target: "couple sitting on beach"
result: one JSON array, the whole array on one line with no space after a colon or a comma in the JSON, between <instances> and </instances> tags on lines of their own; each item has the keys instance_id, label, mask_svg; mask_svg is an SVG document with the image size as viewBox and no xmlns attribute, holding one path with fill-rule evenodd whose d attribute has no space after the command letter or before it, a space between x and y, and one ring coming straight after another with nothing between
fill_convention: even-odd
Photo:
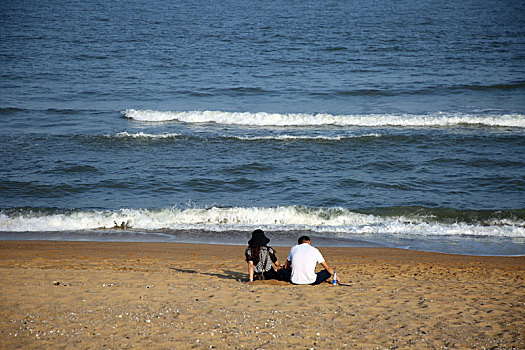
<instances>
[{"instance_id":1,"label":"couple sitting on beach","mask_svg":"<svg viewBox=\"0 0 525 350\"><path fill-rule=\"evenodd\" d=\"M335 271L327 264L319 250L311 245L310 237L302 236L298 239L298 244L290 249L285 265L280 264L275 253L274 249L268 246L270 239L266 237L262 230L258 229L252 232L252 237L248 242L248 246L245 252L246 259L248 266L250 283L256 278L263 279L275 279L294 283L295 284L307 284L314 285L322 283L331 277ZM317 273L315 271L317 263L321 264L325 269ZM272 262L278 268L277 272L273 267ZM337 282L339 283L339 276L336 276Z\"/></svg>"}]
</instances>

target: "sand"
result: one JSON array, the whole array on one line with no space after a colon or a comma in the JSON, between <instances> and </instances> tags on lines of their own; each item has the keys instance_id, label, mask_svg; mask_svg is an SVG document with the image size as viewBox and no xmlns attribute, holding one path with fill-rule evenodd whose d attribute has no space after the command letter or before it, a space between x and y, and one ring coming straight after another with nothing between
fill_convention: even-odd
<instances>
[{"instance_id":1,"label":"sand","mask_svg":"<svg viewBox=\"0 0 525 350\"><path fill-rule=\"evenodd\" d=\"M143 243L43 242L24 241L20 242L0 242L0 348L5 349L127 349L131 348L180 349L303 349L388 348L439 349L491 348L500 349L525 348L525 257L483 257L451 255L382 248L319 248L329 263L336 268L346 286L333 286L328 283L317 286L298 286L276 281L259 281L248 283L243 246ZM278 257L284 261L289 248L276 247Z\"/></svg>"}]
</instances>

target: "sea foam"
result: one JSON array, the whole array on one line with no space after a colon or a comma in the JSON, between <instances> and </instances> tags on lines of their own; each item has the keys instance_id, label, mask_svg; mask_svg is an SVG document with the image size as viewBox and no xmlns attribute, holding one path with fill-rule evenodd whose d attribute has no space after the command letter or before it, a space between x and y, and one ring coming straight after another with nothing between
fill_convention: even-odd
<instances>
[{"instance_id":1,"label":"sea foam","mask_svg":"<svg viewBox=\"0 0 525 350\"><path fill-rule=\"evenodd\" d=\"M377 127L438 127L472 125L478 125L494 127L508 127L525 128L525 115L519 114L501 114L497 115L489 114L482 115L462 113L446 113L442 112L430 114L365 114L361 115L355 114L345 115L288 113L290 114L257 112L259 113L241 112L207 111L161 111L128 109L121 112L125 117L138 121L149 122L157 122L176 121L188 123L213 123L231 125L254 126L279 126L284 127L297 126L337 126L341 127L350 126Z\"/></svg>"},{"instance_id":2,"label":"sea foam","mask_svg":"<svg viewBox=\"0 0 525 350\"><path fill-rule=\"evenodd\" d=\"M339 141L348 139L363 138L378 138L383 135L376 133L372 133L368 134L349 136L325 136L319 135L315 136L297 135L279 135L257 136L234 136L233 138L244 141L262 141L266 140L283 141L305 140L312 141Z\"/></svg>"},{"instance_id":3,"label":"sea foam","mask_svg":"<svg viewBox=\"0 0 525 350\"><path fill-rule=\"evenodd\" d=\"M343 238L358 235L368 236L388 234L392 235L415 236L465 236L525 238L525 222L519 219L496 222L492 225L484 223L473 223L459 222L451 223L428 221L425 217L383 216L359 213L343 208L310 208L293 206L267 208L247 207L223 208L216 207L206 208L192 208L180 209L176 208L154 209L123 209L111 211L90 211L46 212L23 209L0 213L0 231L9 232L62 231L71 231L105 229L119 227L136 230L203 230L221 232L233 230L242 231L250 231L257 227L266 230L305 231L329 234L334 237Z\"/></svg>"},{"instance_id":4,"label":"sea foam","mask_svg":"<svg viewBox=\"0 0 525 350\"><path fill-rule=\"evenodd\" d=\"M175 138L181 135L176 133L155 134L146 133L142 132L134 133L129 133L125 131L124 132L120 132L115 135L116 137L121 138L154 138L152 139L159 138L161 139L166 138ZM110 137L112 136L107 136Z\"/></svg>"}]
</instances>

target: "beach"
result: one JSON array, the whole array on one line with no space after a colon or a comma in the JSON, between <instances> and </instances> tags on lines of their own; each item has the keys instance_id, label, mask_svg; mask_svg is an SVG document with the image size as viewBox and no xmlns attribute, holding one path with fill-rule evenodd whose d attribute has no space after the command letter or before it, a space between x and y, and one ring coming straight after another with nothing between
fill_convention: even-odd
<instances>
[{"instance_id":1,"label":"beach","mask_svg":"<svg viewBox=\"0 0 525 350\"><path fill-rule=\"evenodd\" d=\"M336 268L344 285L299 286L272 280L248 283L243 246L164 243L128 243L17 241L2 241L0 247L0 346L4 349L22 348L27 349L149 348L166 349L267 349L290 348L319 349L370 348L459 349L468 348L525 349L525 257L492 257L452 255L386 248L320 248L328 263ZM284 262L290 247L274 247L280 260Z\"/></svg>"}]
</instances>

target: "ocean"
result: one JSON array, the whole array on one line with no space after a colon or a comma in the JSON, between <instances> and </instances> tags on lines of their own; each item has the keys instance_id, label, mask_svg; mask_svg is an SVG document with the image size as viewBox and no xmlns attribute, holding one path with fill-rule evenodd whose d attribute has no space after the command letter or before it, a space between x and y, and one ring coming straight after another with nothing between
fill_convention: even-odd
<instances>
[{"instance_id":1,"label":"ocean","mask_svg":"<svg viewBox=\"0 0 525 350\"><path fill-rule=\"evenodd\" d=\"M488 0L440 2L426 0L254 1L157 1L3 0L0 5L0 240L47 240L181 242L245 244L255 228L263 228L274 246L292 246L299 235L308 234L316 246L391 247L458 254L489 255L525 255L525 1L503 0L496 5Z\"/></svg>"}]
</instances>

